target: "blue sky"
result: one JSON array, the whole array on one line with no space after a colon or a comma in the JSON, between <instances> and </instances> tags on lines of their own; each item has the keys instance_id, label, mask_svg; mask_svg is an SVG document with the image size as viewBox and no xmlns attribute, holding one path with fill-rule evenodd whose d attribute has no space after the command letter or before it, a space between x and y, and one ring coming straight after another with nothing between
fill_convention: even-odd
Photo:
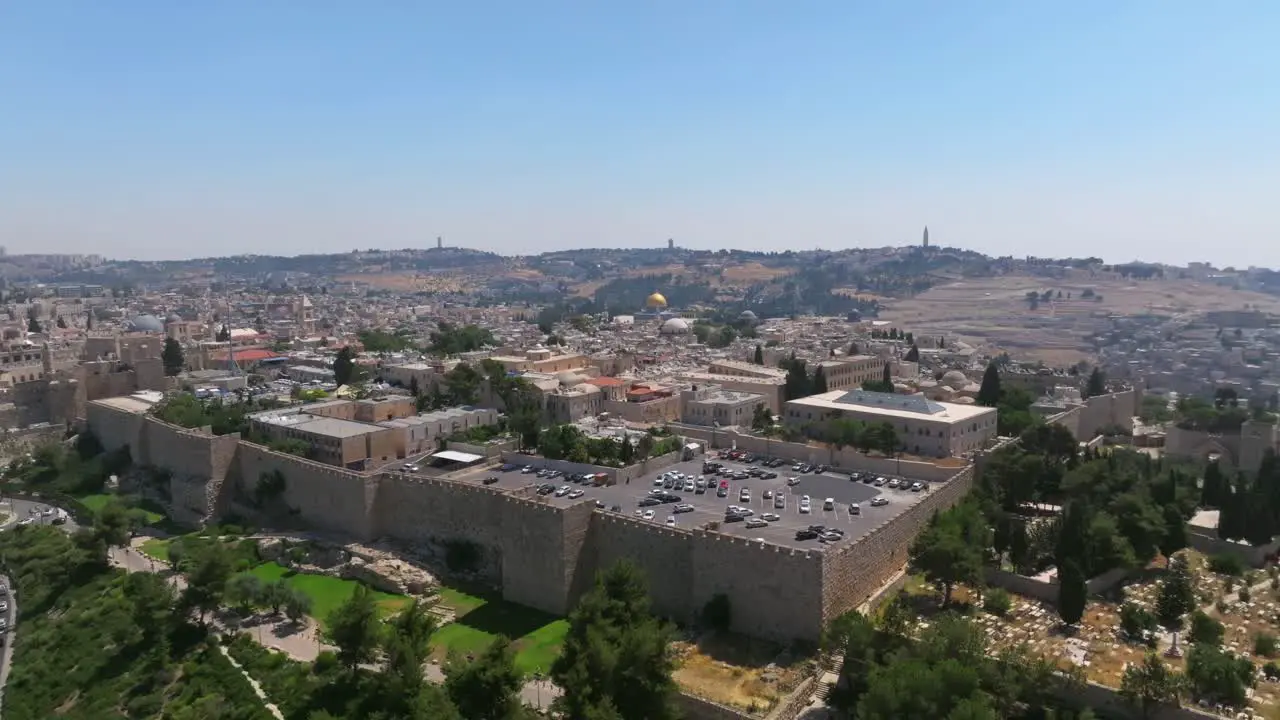
<instances>
[{"instance_id":1,"label":"blue sky","mask_svg":"<svg viewBox=\"0 0 1280 720\"><path fill-rule=\"evenodd\" d=\"M711 0L485 2L286 0L31 0L0 3L0 241L10 252L59 251L156 258L249 252L282 254L430 245L441 234L448 243L512 253L576 247L660 245L670 236L687 247L772 249L871 246L916 242L927 223L934 241L1000 254L1074 255L1280 266L1280 3L1258 0L1210 4L1180 0L1048 2L1017 0L895 2Z\"/></svg>"}]
</instances>

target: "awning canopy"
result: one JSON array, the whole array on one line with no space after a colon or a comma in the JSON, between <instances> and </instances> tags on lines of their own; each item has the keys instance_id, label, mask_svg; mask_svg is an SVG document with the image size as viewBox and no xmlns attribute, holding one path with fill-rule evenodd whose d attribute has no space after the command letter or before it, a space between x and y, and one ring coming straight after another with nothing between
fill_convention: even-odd
<instances>
[{"instance_id":1,"label":"awning canopy","mask_svg":"<svg viewBox=\"0 0 1280 720\"><path fill-rule=\"evenodd\" d=\"M483 456L469 453L449 450L444 450L433 453L430 457L436 460L436 458L461 463L472 463L483 459Z\"/></svg>"}]
</instances>

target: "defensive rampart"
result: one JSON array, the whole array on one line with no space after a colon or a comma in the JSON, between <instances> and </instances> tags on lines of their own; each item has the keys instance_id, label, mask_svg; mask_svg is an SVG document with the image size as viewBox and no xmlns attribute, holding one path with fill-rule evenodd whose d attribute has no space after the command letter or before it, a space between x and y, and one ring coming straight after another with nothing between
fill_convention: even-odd
<instances>
[{"instance_id":1,"label":"defensive rampart","mask_svg":"<svg viewBox=\"0 0 1280 720\"><path fill-rule=\"evenodd\" d=\"M908 550L913 539L934 514L955 504L973 487L974 469L969 467L956 474L948 481L934 485L930 493L913 506L891 520L882 524L855 543L828 550L824 558L821 584L823 596L819 630L836 617L864 602L893 576L908 560Z\"/></svg>"},{"instance_id":2,"label":"defensive rampart","mask_svg":"<svg viewBox=\"0 0 1280 720\"><path fill-rule=\"evenodd\" d=\"M956 502L972 485L973 469L953 470L911 509L851 545L799 550L706 529L672 528L597 509L589 499L568 505L536 496L531 486L509 491L473 482L396 473L359 473L273 451L231 435L216 438L205 431L178 428L142 415L90 410L89 423L108 449L129 445L137 461L169 472L202 489L212 509L228 509L233 497L247 505L269 502L314 529L363 541L387 538L409 543L472 542L488 555L491 580L507 599L556 614L565 614L599 571L624 558L636 562L647 572L656 611L681 622L694 621L709 599L722 592L732 600L733 629L749 635L782 641L817 641L826 622L864 601L903 565L912 538L933 513ZM266 499L257 486L265 479L283 478L283 489ZM932 471L902 474L938 480L945 468L921 462ZM185 505L198 506L195 490L183 496Z\"/></svg>"}]
</instances>

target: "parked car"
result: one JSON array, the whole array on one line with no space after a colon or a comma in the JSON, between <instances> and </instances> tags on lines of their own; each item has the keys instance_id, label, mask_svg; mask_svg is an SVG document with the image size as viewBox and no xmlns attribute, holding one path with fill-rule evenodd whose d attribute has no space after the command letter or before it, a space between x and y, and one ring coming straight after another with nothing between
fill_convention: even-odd
<instances>
[{"instance_id":1,"label":"parked car","mask_svg":"<svg viewBox=\"0 0 1280 720\"><path fill-rule=\"evenodd\" d=\"M583 496L586 492L581 489L577 488L570 491L567 495L568 499L577 499Z\"/></svg>"},{"instance_id":2,"label":"parked car","mask_svg":"<svg viewBox=\"0 0 1280 720\"><path fill-rule=\"evenodd\" d=\"M503 472L508 472L516 470L518 467L517 465L510 463L506 463L501 466L500 470Z\"/></svg>"},{"instance_id":3,"label":"parked car","mask_svg":"<svg viewBox=\"0 0 1280 720\"><path fill-rule=\"evenodd\" d=\"M823 510L835 510L835 502L834 498L829 497L824 499L823 506Z\"/></svg>"},{"instance_id":4,"label":"parked car","mask_svg":"<svg viewBox=\"0 0 1280 720\"><path fill-rule=\"evenodd\" d=\"M556 489L555 493L554 493L556 497L563 497L569 493L570 489L568 485L563 485Z\"/></svg>"},{"instance_id":5,"label":"parked car","mask_svg":"<svg viewBox=\"0 0 1280 720\"><path fill-rule=\"evenodd\" d=\"M849 505L848 510L849 514L854 515L860 515L860 504L852 501Z\"/></svg>"},{"instance_id":6,"label":"parked car","mask_svg":"<svg viewBox=\"0 0 1280 720\"><path fill-rule=\"evenodd\" d=\"M796 530L795 539L799 541L814 539L819 537L818 533L814 531L806 529Z\"/></svg>"},{"instance_id":7,"label":"parked car","mask_svg":"<svg viewBox=\"0 0 1280 720\"><path fill-rule=\"evenodd\" d=\"M496 476L489 476L484 478L483 483L485 485L491 485L497 483L500 479Z\"/></svg>"},{"instance_id":8,"label":"parked car","mask_svg":"<svg viewBox=\"0 0 1280 720\"><path fill-rule=\"evenodd\" d=\"M807 514L811 512L811 498L807 495L803 495L800 501L799 508L800 513Z\"/></svg>"},{"instance_id":9,"label":"parked car","mask_svg":"<svg viewBox=\"0 0 1280 720\"><path fill-rule=\"evenodd\" d=\"M674 515L670 515L667 517L666 524L668 526L676 526L676 518Z\"/></svg>"},{"instance_id":10,"label":"parked car","mask_svg":"<svg viewBox=\"0 0 1280 720\"><path fill-rule=\"evenodd\" d=\"M782 493L777 493L774 497L774 502L773 504L775 509L785 509L786 505L786 496Z\"/></svg>"},{"instance_id":11,"label":"parked car","mask_svg":"<svg viewBox=\"0 0 1280 720\"><path fill-rule=\"evenodd\" d=\"M873 499L870 504L874 507L879 507L884 506L889 504L889 500L883 496L880 496Z\"/></svg>"},{"instance_id":12,"label":"parked car","mask_svg":"<svg viewBox=\"0 0 1280 720\"><path fill-rule=\"evenodd\" d=\"M910 488L911 492L920 492L924 487L922 483L918 482L913 482Z\"/></svg>"},{"instance_id":13,"label":"parked car","mask_svg":"<svg viewBox=\"0 0 1280 720\"><path fill-rule=\"evenodd\" d=\"M753 518L746 520L745 526L749 529L766 527L770 524L761 518Z\"/></svg>"},{"instance_id":14,"label":"parked car","mask_svg":"<svg viewBox=\"0 0 1280 720\"><path fill-rule=\"evenodd\" d=\"M780 520L780 516L774 513L765 513L761 515L761 519L770 522L774 522Z\"/></svg>"},{"instance_id":15,"label":"parked car","mask_svg":"<svg viewBox=\"0 0 1280 720\"><path fill-rule=\"evenodd\" d=\"M655 515L655 511L651 510L646 510L642 517L646 520L650 520L654 519Z\"/></svg>"},{"instance_id":16,"label":"parked car","mask_svg":"<svg viewBox=\"0 0 1280 720\"><path fill-rule=\"evenodd\" d=\"M685 503L676 505L673 509L673 513L679 514L692 512L696 509L693 505Z\"/></svg>"},{"instance_id":17,"label":"parked car","mask_svg":"<svg viewBox=\"0 0 1280 720\"><path fill-rule=\"evenodd\" d=\"M745 520L745 516L738 514L726 514L723 521L726 523L740 522Z\"/></svg>"}]
</instances>

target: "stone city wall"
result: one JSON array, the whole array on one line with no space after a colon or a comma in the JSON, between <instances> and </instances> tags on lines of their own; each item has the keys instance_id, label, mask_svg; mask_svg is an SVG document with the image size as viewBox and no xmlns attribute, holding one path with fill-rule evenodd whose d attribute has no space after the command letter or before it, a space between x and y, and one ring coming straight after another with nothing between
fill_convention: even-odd
<instances>
[{"instance_id":1,"label":"stone city wall","mask_svg":"<svg viewBox=\"0 0 1280 720\"><path fill-rule=\"evenodd\" d=\"M1241 542L1223 540L1217 536L1216 530L1188 524L1188 540L1191 547L1208 555L1225 554L1235 554L1252 567L1261 567L1269 557L1274 557L1280 550L1280 537L1266 545L1257 547Z\"/></svg>"},{"instance_id":2,"label":"stone city wall","mask_svg":"<svg viewBox=\"0 0 1280 720\"><path fill-rule=\"evenodd\" d=\"M792 549L713 531L676 528L611 513L596 512L589 536L593 574L623 559L634 561L647 575L655 612L679 622L694 622L709 599L722 592L732 600L733 631L786 643L799 639L815 641L821 636L821 553Z\"/></svg>"},{"instance_id":3,"label":"stone city wall","mask_svg":"<svg viewBox=\"0 0 1280 720\"><path fill-rule=\"evenodd\" d=\"M263 446L241 441L225 482L251 497L264 474L280 471L285 481L285 489L280 500L314 528L364 541L372 540L376 535L371 525L372 509L379 485L375 477L312 461L293 455L272 451Z\"/></svg>"},{"instance_id":4,"label":"stone city wall","mask_svg":"<svg viewBox=\"0 0 1280 720\"><path fill-rule=\"evenodd\" d=\"M496 440L481 444L476 444L451 440L447 440L447 449L455 451L478 455L490 459L497 458L508 452L515 452L518 448L519 442L516 438L501 440Z\"/></svg>"},{"instance_id":5,"label":"stone city wall","mask_svg":"<svg viewBox=\"0 0 1280 720\"><path fill-rule=\"evenodd\" d=\"M844 472L860 471L889 476L897 476L929 482L941 482L953 477L963 466L963 461L954 460L935 462L908 460L870 456L852 448L847 448L833 452L828 446L808 445L764 438L728 430L720 430L697 426L672 424L671 429L689 439L707 443L708 447L720 449L732 448L802 462L825 464Z\"/></svg>"},{"instance_id":6,"label":"stone city wall","mask_svg":"<svg viewBox=\"0 0 1280 720\"><path fill-rule=\"evenodd\" d=\"M824 558L821 586L823 593L821 610L818 616L818 632L836 617L863 604L908 561L908 550L915 537L935 513L946 509L959 502L972 487L974 480L974 471L971 466L956 474L947 482L934 485L928 495L898 516L874 529L866 536L854 543L827 550Z\"/></svg>"},{"instance_id":7,"label":"stone city wall","mask_svg":"<svg viewBox=\"0 0 1280 720\"><path fill-rule=\"evenodd\" d=\"M1059 586L1055 578L1051 580L1042 580L992 567L984 568L984 579L988 585L1002 588L1014 594L1034 598L1052 604L1056 604L1059 592ZM1086 592L1092 596L1106 593L1129 577L1130 571L1124 568L1115 568L1086 581Z\"/></svg>"},{"instance_id":8,"label":"stone city wall","mask_svg":"<svg viewBox=\"0 0 1280 720\"><path fill-rule=\"evenodd\" d=\"M1132 431L1133 417L1138 414L1138 392L1131 389L1088 398L1080 412L1075 433L1078 439L1088 439L1094 437L1102 429L1108 426L1116 425Z\"/></svg>"}]
</instances>

